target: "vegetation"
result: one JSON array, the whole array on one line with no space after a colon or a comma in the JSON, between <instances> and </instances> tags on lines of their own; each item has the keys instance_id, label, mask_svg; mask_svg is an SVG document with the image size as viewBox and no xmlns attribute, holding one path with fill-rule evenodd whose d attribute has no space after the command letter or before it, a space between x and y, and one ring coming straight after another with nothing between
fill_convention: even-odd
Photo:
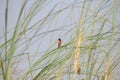
<instances>
[{"instance_id":1,"label":"vegetation","mask_svg":"<svg viewBox=\"0 0 120 80\"><path fill-rule=\"evenodd\" d=\"M5 27L0 30L5 32L0 36L0 79L3 80L120 80L119 73L120 75L120 53L119 49L120 45L120 26L119 22L120 6L120 0L51 0L15 0L15 2L11 0L4 0L5 5L2 5L0 0L0 5L5 7L1 7L1 11L5 13L3 18L0 19L5 20L3 24L0 20L0 24ZM59 48L57 48L57 42L58 38L62 38L62 46Z\"/></svg>"}]
</instances>

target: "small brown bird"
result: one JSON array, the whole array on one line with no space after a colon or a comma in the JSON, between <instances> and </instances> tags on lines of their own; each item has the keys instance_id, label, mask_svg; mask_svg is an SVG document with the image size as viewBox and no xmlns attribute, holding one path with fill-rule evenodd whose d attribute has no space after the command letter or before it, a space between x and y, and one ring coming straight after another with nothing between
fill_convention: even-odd
<instances>
[{"instance_id":1,"label":"small brown bird","mask_svg":"<svg viewBox=\"0 0 120 80\"><path fill-rule=\"evenodd\" d=\"M61 39L59 37L58 42L58 47L59 49L62 43Z\"/></svg>"},{"instance_id":2,"label":"small brown bird","mask_svg":"<svg viewBox=\"0 0 120 80\"><path fill-rule=\"evenodd\" d=\"M78 70L77 72L80 76L81 71L80 67L78 67Z\"/></svg>"}]
</instances>

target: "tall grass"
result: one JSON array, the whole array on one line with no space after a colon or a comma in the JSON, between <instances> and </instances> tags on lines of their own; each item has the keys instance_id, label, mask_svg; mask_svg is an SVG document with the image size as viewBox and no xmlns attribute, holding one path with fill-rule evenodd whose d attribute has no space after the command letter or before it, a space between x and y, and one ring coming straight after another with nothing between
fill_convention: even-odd
<instances>
[{"instance_id":1,"label":"tall grass","mask_svg":"<svg viewBox=\"0 0 120 80\"><path fill-rule=\"evenodd\" d=\"M12 17L18 17L11 22L10 16L12 8L7 6L9 6L14 4L7 0L5 5L7 5L6 9L1 11L5 12L5 23L0 23L5 25L4 32L0 37L0 79L3 80L119 80L120 78L118 74L120 74L119 68L120 66L120 56L119 52L120 42L120 25L118 20L119 18L119 0L98 0L100 1L92 0L71 0L67 1L57 0L59 1L53 0L54 1L48 0L25 0L21 1L21 6L15 10L20 12L13 13L18 15ZM57 48L57 41L58 37L62 39L62 44L60 48ZM14 21L15 26L13 28L9 28ZM4 42L1 41L4 39ZM80 72L77 71L80 70Z\"/></svg>"}]
</instances>

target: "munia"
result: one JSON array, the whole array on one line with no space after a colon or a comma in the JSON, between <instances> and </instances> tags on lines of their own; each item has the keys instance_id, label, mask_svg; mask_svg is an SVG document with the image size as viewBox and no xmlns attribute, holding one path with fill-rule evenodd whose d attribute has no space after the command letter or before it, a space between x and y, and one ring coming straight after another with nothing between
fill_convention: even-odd
<instances>
[{"instance_id":1,"label":"munia","mask_svg":"<svg viewBox=\"0 0 120 80\"><path fill-rule=\"evenodd\" d=\"M59 49L62 43L62 41L59 37L58 42L58 47Z\"/></svg>"},{"instance_id":2,"label":"munia","mask_svg":"<svg viewBox=\"0 0 120 80\"><path fill-rule=\"evenodd\" d=\"M81 71L80 67L79 66L77 72L80 76Z\"/></svg>"}]
</instances>

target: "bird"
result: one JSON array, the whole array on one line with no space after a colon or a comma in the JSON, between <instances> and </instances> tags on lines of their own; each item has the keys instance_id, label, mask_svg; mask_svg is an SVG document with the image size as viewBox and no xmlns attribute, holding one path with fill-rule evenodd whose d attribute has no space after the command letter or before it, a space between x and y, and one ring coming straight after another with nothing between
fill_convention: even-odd
<instances>
[{"instance_id":1,"label":"bird","mask_svg":"<svg viewBox=\"0 0 120 80\"><path fill-rule=\"evenodd\" d=\"M78 70L77 72L80 76L81 71L80 67L78 67Z\"/></svg>"},{"instance_id":2,"label":"bird","mask_svg":"<svg viewBox=\"0 0 120 80\"><path fill-rule=\"evenodd\" d=\"M59 49L62 43L62 41L59 37L58 42L58 47Z\"/></svg>"}]
</instances>

